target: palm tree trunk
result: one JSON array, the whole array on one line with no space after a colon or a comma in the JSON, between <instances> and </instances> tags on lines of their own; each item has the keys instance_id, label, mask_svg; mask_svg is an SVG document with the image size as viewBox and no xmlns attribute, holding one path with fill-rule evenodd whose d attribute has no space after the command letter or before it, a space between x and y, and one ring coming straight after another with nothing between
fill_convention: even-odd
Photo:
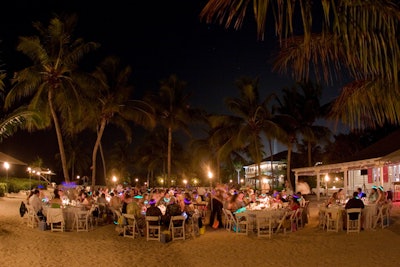
<instances>
[{"instance_id":1,"label":"palm tree trunk","mask_svg":"<svg viewBox=\"0 0 400 267\"><path fill-rule=\"evenodd\" d=\"M171 174L171 162L172 140L172 129L170 126L168 129L168 149L167 158L168 156L167 163L167 186L170 180Z\"/></svg>"},{"instance_id":2,"label":"palm tree trunk","mask_svg":"<svg viewBox=\"0 0 400 267\"><path fill-rule=\"evenodd\" d=\"M68 170L67 163L64 146L63 141L62 133L58 118L56 113L54 109L52 100L53 96L52 94L53 90L49 88L48 95L48 99L50 111L52 115L53 120L59 147L61 161L63 170L64 178L66 182L70 182L70 180Z\"/></svg>"},{"instance_id":3,"label":"palm tree trunk","mask_svg":"<svg viewBox=\"0 0 400 267\"><path fill-rule=\"evenodd\" d=\"M104 120L102 120L100 126L100 128L97 133L97 138L93 149L92 156L92 187L93 189L96 184L96 166L97 152L99 148L101 139L106 125L106 121Z\"/></svg>"},{"instance_id":4,"label":"palm tree trunk","mask_svg":"<svg viewBox=\"0 0 400 267\"><path fill-rule=\"evenodd\" d=\"M312 153L311 148L312 150L311 143L309 140L307 144L307 148L308 152L307 150L308 156L308 166L311 167L312 165Z\"/></svg>"},{"instance_id":5,"label":"palm tree trunk","mask_svg":"<svg viewBox=\"0 0 400 267\"><path fill-rule=\"evenodd\" d=\"M273 153L272 142L270 138L268 138L268 141L270 153L271 157L270 155L270 163L271 173L271 177L273 180L274 187L275 186L276 186L275 182L273 164Z\"/></svg>"},{"instance_id":6,"label":"palm tree trunk","mask_svg":"<svg viewBox=\"0 0 400 267\"><path fill-rule=\"evenodd\" d=\"M290 174L291 168L290 169L291 164L291 160L292 148L292 144L291 142L288 146L288 150L287 163L287 181L290 188L293 192L294 194L294 189L293 185L291 181L291 172Z\"/></svg>"},{"instance_id":7,"label":"palm tree trunk","mask_svg":"<svg viewBox=\"0 0 400 267\"><path fill-rule=\"evenodd\" d=\"M105 158L103 149L102 148L102 144L100 140L100 142L99 147L101 159L102 160L103 170L104 179L105 181L107 176L106 165Z\"/></svg>"}]
</instances>

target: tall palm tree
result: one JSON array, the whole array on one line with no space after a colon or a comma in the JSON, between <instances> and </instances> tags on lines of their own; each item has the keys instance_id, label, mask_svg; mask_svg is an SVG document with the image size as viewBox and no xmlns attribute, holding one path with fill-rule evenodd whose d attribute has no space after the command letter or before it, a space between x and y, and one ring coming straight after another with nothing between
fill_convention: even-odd
<instances>
[{"instance_id":1,"label":"tall palm tree","mask_svg":"<svg viewBox=\"0 0 400 267\"><path fill-rule=\"evenodd\" d=\"M370 126L383 125L385 121L398 124L400 120L398 111L400 107L398 74L400 58L400 49L398 39L398 28L400 20L400 8L397 1L389 0L378 1L350 0L323 0L319 1L311 0L301 1L286 0L280 1L258 0L209 0L201 12L200 17L209 23L217 22L228 27L232 25L239 30L246 16L250 14L247 10L248 6L253 2L252 9L257 27L257 35L259 39L264 39L268 21L272 22L276 33L279 37L280 50L274 65L274 70L283 73L291 73L296 81L308 81L312 76L327 83L333 83L342 76L350 79L350 83L345 85L340 96L336 101L330 117L341 121L352 127Z\"/></svg>"},{"instance_id":2,"label":"tall palm tree","mask_svg":"<svg viewBox=\"0 0 400 267\"><path fill-rule=\"evenodd\" d=\"M132 142L132 130L129 121L145 127L151 128L155 127L154 110L150 104L145 101L130 99L131 95L133 91L133 87L129 84L129 78L132 71L129 66L122 67L118 58L112 57L107 57L96 69L93 74L98 83L98 93L97 97L93 103L88 109L89 114L83 122L93 126L96 130L97 138L93 148L92 159L92 186L96 185L96 167L97 153L100 146L104 131L108 124L112 124L124 131L127 142Z\"/></svg>"},{"instance_id":3,"label":"tall palm tree","mask_svg":"<svg viewBox=\"0 0 400 267\"><path fill-rule=\"evenodd\" d=\"M272 119L272 115L269 111L268 107L269 103L273 98L272 94L263 99L260 98L258 90L258 80L253 80L245 77L237 80L237 86L239 90L240 96L236 98L230 97L225 99L226 105L233 115L227 115L215 116L212 118L215 128L221 128L221 131L228 132L231 136L222 147L220 151L230 151L236 149L241 149L245 148L250 157L257 165L258 170L256 180L261 174L261 163L264 154L263 150L264 146L262 138L262 134L269 136L276 135L280 132L280 128ZM220 132L217 134L221 136L227 136Z\"/></svg>"},{"instance_id":4,"label":"tall palm tree","mask_svg":"<svg viewBox=\"0 0 400 267\"><path fill-rule=\"evenodd\" d=\"M153 104L156 110L157 118L159 124L168 130L167 167L167 186L170 181L171 177L172 152L173 138L173 133L177 131L182 131L190 136L189 124L195 119L199 118L201 110L190 107L189 103L190 93L186 93L185 89L187 85L186 82L179 80L176 75L172 75L166 80L161 81L161 85L157 95L147 95L146 99Z\"/></svg>"},{"instance_id":5,"label":"tall palm tree","mask_svg":"<svg viewBox=\"0 0 400 267\"><path fill-rule=\"evenodd\" d=\"M73 129L73 125L65 125L68 123L73 123L78 115L81 104L85 97L86 91L80 86L79 81L83 81L84 77L79 71L78 63L84 54L98 47L98 44L92 42L86 43L81 39L72 40L72 35L76 21L76 16L68 16L64 18L56 16L50 22L46 29L39 21L33 24L34 28L39 32L39 36L27 37L20 37L17 50L23 53L31 59L34 64L16 73L13 82L13 86L6 98L5 107L11 107L14 102L20 100L30 100L29 109L39 111L45 116L51 117L56 132L59 149L63 171L64 179L68 182L70 181L66 156L65 154L63 138L63 127Z\"/></svg>"},{"instance_id":6,"label":"tall palm tree","mask_svg":"<svg viewBox=\"0 0 400 267\"><path fill-rule=\"evenodd\" d=\"M291 106L292 111L292 115L298 123L298 133L300 133L307 144L307 152L308 166L313 166L312 159L312 143L318 143L318 140L327 142L331 136L331 132L328 127L316 124L318 119L323 118L322 108L320 104L320 100L322 91L322 86L309 82L299 82L293 88L293 90L286 96L293 99L294 106Z\"/></svg>"}]
</instances>

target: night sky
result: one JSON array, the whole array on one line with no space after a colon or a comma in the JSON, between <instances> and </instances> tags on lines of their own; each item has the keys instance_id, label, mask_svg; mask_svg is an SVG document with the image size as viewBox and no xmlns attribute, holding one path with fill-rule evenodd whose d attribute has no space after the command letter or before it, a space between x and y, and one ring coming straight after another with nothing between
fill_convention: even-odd
<instances>
[{"instance_id":1,"label":"night sky","mask_svg":"<svg viewBox=\"0 0 400 267\"><path fill-rule=\"evenodd\" d=\"M255 25L250 15L241 30L226 29L220 25L201 22L198 15L207 1L183 0L153 1L131 1L115 0L111 2L82 0L56 1L30 1L26 0L12 2L3 7L0 19L0 57L7 71L15 71L20 69L21 60L24 56L15 51L18 36L31 36L37 34L32 26L32 21L40 21L47 25L53 13L72 12L77 13L79 20L75 32L75 37L83 37L85 41L99 42L102 46L96 53L100 55L116 55L133 68L133 82L136 97L140 98L145 90L158 90L160 81L166 79L172 74L176 74L179 79L188 82L187 91L192 93L191 101L193 106L203 108L210 112L219 113L226 112L223 99L228 96L239 96L234 82L242 76L260 79L259 89L263 97L272 92L277 92L284 87L294 85L294 80L271 72L271 62L277 40L272 31L267 33L265 41L257 41ZM42 144L35 142L41 134L28 134L29 138L20 138L27 133L18 133L15 137L11 137L0 145L1 150L30 163L38 156L45 158L58 152L56 138L53 148L47 148L49 142ZM331 101L337 90L329 89L324 94L322 102ZM13 152L24 147L25 153ZM30 139L27 145L25 139Z\"/></svg>"}]
</instances>

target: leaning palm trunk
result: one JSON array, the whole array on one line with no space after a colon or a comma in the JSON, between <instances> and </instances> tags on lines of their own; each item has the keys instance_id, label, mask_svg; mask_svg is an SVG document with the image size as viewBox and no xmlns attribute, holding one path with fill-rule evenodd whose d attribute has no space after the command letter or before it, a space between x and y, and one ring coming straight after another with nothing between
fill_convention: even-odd
<instances>
[{"instance_id":1,"label":"leaning palm trunk","mask_svg":"<svg viewBox=\"0 0 400 267\"><path fill-rule=\"evenodd\" d=\"M103 147L102 149L102 144L100 141L99 147L101 159L102 160L103 170L104 179L106 179L107 175L106 164L104 154Z\"/></svg>"},{"instance_id":2,"label":"leaning palm trunk","mask_svg":"<svg viewBox=\"0 0 400 267\"><path fill-rule=\"evenodd\" d=\"M61 161L63 170L64 178L66 182L70 182L68 171L67 163L64 146L61 128L59 122L58 118L53 106L53 93L52 95L53 90L49 89L48 94L48 99L50 111L52 116L56 132L59 148Z\"/></svg>"},{"instance_id":3,"label":"leaning palm trunk","mask_svg":"<svg viewBox=\"0 0 400 267\"><path fill-rule=\"evenodd\" d=\"M100 126L100 127L97 133L97 138L93 149L92 156L92 187L93 189L96 184L96 166L97 152L99 148L102 137L106 124L106 120L102 120Z\"/></svg>"}]
</instances>

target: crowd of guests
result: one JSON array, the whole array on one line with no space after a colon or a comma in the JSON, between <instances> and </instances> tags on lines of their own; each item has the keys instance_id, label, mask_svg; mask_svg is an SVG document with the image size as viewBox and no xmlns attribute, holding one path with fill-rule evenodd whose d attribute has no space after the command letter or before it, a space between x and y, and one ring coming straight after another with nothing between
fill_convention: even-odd
<instances>
[{"instance_id":1,"label":"crowd of guests","mask_svg":"<svg viewBox=\"0 0 400 267\"><path fill-rule=\"evenodd\" d=\"M265 206L276 208L285 208L289 210L296 210L301 207L305 207L306 201L301 192L294 193L290 193L285 189L279 191L274 189L272 193L265 191L255 191L252 189L239 190L226 188L222 185L218 185L215 189L212 196L211 212L209 221L211 226L214 228L220 228L224 227L222 218L223 210L221 209L227 209L234 215L244 210L252 205L257 205L261 203ZM304 212L303 222L307 224L307 216Z\"/></svg>"}]
</instances>

